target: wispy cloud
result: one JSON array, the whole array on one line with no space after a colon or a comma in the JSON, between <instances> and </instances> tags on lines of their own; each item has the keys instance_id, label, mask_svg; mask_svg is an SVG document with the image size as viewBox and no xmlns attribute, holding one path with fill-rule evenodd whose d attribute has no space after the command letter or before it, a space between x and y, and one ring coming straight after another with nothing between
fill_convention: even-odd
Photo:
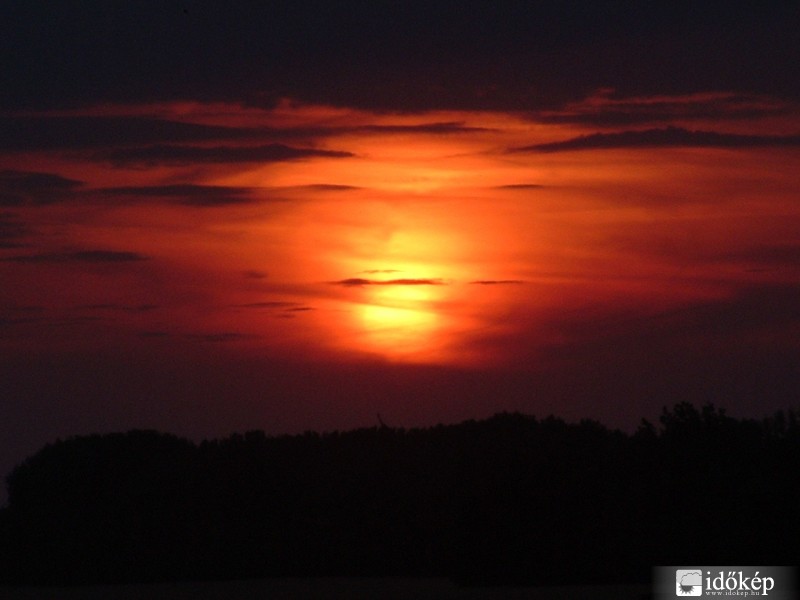
<instances>
[{"instance_id":1,"label":"wispy cloud","mask_svg":"<svg viewBox=\"0 0 800 600\"><path fill-rule=\"evenodd\" d=\"M412 124L383 124L349 125L302 126L292 127L266 127L252 130L267 139L276 140L309 140L322 139L347 135L379 135L383 136L392 135L420 134L439 135L454 135L494 131L489 128L470 126L460 121L451 122L439 122Z\"/></svg>"},{"instance_id":2,"label":"wispy cloud","mask_svg":"<svg viewBox=\"0 0 800 600\"><path fill-rule=\"evenodd\" d=\"M723 133L708 131L693 131L677 127L669 127L636 131L626 131L611 133L597 133L555 142L537 144L511 149L511 152L550 152L649 147L708 147L731 148L764 147L800 147L800 135L785 136L763 135L747 135Z\"/></svg>"},{"instance_id":3,"label":"wispy cloud","mask_svg":"<svg viewBox=\"0 0 800 600\"><path fill-rule=\"evenodd\" d=\"M747 119L761 117L785 115L798 110L797 106L785 100L762 95L726 92L702 93L669 96L665 95L627 97L615 95L614 89L602 89L590 96L577 102L569 102L559 109L537 112L534 120L552 123L575 123L607 127L652 123L712 119Z\"/></svg>"},{"instance_id":4,"label":"wispy cloud","mask_svg":"<svg viewBox=\"0 0 800 600\"><path fill-rule=\"evenodd\" d=\"M209 207L248 203L254 200L252 188L231 186L215 186L188 184L176 184L160 186L137 186L96 189L95 194L113 197L125 196L140 199L152 199L189 206L202 207Z\"/></svg>"},{"instance_id":5,"label":"wispy cloud","mask_svg":"<svg viewBox=\"0 0 800 600\"><path fill-rule=\"evenodd\" d=\"M468 126L463 122L438 122L436 123L426 123L414 125L369 125L350 128L350 131L357 132L387 134L397 133L401 134L406 133L439 134L457 134L494 131L492 129L482 127Z\"/></svg>"},{"instance_id":6,"label":"wispy cloud","mask_svg":"<svg viewBox=\"0 0 800 600\"><path fill-rule=\"evenodd\" d=\"M332 284L347 287L374 286L390 286L395 285L404 286L427 285L445 285L445 282L440 278L424 278L420 279L412 278L395 279L387 280L378 280L362 278L349 278L336 281L328 282Z\"/></svg>"},{"instance_id":7,"label":"wispy cloud","mask_svg":"<svg viewBox=\"0 0 800 600\"><path fill-rule=\"evenodd\" d=\"M83 182L65 177L52 173L25 171L4 170L0 172L0 206L13 207L29 205L46 205L64 201L74 198L77 190L83 186Z\"/></svg>"},{"instance_id":8,"label":"wispy cloud","mask_svg":"<svg viewBox=\"0 0 800 600\"><path fill-rule=\"evenodd\" d=\"M129 204L151 201L197 207L209 207L248 203L256 200L255 192L256 188L237 186L222 186L195 184L181 184L87 188L83 182L63 177L57 174L47 173L12 171L2 171L0 175L0 206L16 207L27 206L44 206L66 202L96 202L99 198L104 205Z\"/></svg>"},{"instance_id":9,"label":"wispy cloud","mask_svg":"<svg viewBox=\"0 0 800 600\"><path fill-rule=\"evenodd\" d=\"M268 278L268 273L262 271L254 270L247 270L243 272L243 276L248 279L254 279L259 280Z\"/></svg>"},{"instance_id":10,"label":"wispy cloud","mask_svg":"<svg viewBox=\"0 0 800 600\"><path fill-rule=\"evenodd\" d=\"M203 146L160 144L139 147L115 149L98 152L93 155L94 160L107 161L117 166L143 166L166 165L178 166L193 164L220 163L246 163L257 162L262 163L279 162L315 158L345 158L355 156L350 152L293 147L282 144L270 144L254 146L217 146L209 147Z\"/></svg>"},{"instance_id":11,"label":"wispy cloud","mask_svg":"<svg viewBox=\"0 0 800 600\"><path fill-rule=\"evenodd\" d=\"M117 304L105 303L103 304L93 304L80 306L79 308L86 310L115 311L131 313L141 313L150 312L158 309L160 305L150 304L141 304L135 305Z\"/></svg>"},{"instance_id":12,"label":"wispy cloud","mask_svg":"<svg viewBox=\"0 0 800 600\"><path fill-rule=\"evenodd\" d=\"M348 185L332 184L319 183L317 184L312 184L300 186L292 186L291 189L298 190L303 190L319 192L330 192L349 191L363 189L357 186Z\"/></svg>"},{"instance_id":13,"label":"wispy cloud","mask_svg":"<svg viewBox=\"0 0 800 600\"><path fill-rule=\"evenodd\" d=\"M233 305L232 308L243 309L248 309L262 311L277 317L286 318L294 317L299 313L314 311L313 307L298 302L292 301L275 300L273 301L263 301Z\"/></svg>"},{"instance_id":14,"label":"wispy cloud","mask_svg":"<svg viewBox=\"0 0 800 600\"><path fill-rule=\"evenodd\" d=\"M133 116L36 116L32 117L0 117L0 150L19 151L82 149L113 147L123 143L127 146L145 145L163 143L187 143L208 142L216 140L235 140L252 139L262 135L258 129L201 124Z\"/></svg>"},{"instance_id":15,"label":"wispy cloud","mask_svg":"<svg viewBox=\"0 0 800 600\"><path fill-rule=\"evenodd\" d=\"M470 284L483 285L512 285L523 284L526 282L522 280L475 280L470 282Z\"/></svg>"},{"instance_id":16,"label":"wispy cloud","mask_svg":"<svg viewBox=\"0 0 800 600\"><path fill-rule=\"evenodd\" d=\"M517 184L509 184L496 186L494 189L509 190L523 190L542 189L547 187L541 184L529 183L521 183Z\"/></svg>"}]
</instances>

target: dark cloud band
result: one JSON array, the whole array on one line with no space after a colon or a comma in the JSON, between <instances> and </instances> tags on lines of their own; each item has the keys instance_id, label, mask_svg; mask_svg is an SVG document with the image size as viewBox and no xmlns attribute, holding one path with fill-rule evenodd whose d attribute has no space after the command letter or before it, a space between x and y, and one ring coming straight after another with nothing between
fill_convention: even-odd
<instances>
[{"instance_id":1,"label":"dark cloud band","mask_svg":"<svg viewBox=\"0 0 800 600\"><path fill-rule=\"evenodd\" d=\"M441 278L426 278L418 279L412 278L406 279L378 280L362 278L350 278L331 282L331 284L347 287L351 287L370 286L374 285L381 286L390 286L395 285L404 286L427 285L444 285L445 283Z\"/></svg>"},{"instance_id":2,"label":"dark cloud band","mask_svg":"<svg viewBox=\"0 0 800 600\"><path fill-rule=\"evenodd\" d=\"M259 135L259 131L254 129L211 125L129 116L110 117L88 116L37 116L33 117L0 117L0 150L11 151L75 150L118 146L121 142L127 145L143 145L163 143L195 143L219 140L236 140L251 139Z\"/></svg>"},{"instance_id":3,"label":"dark cloud band","mask_svg":"<svg viewBox=\"0 0 800 600\"><path fill-rule=\"evenodd\" d=\"M538 144L512 149L512 152L551 152L651 147L709 147L732 148L773 147L800 147L800 135L785 136L729 134L710 131L692 131L677 127L669 127L637 131L627 131L612 133L597 133L556 142Z\"/></svg>"},{"instance_id":4,"label":"dark cloud band","mask_svg":"<svg viewBox=\"0 0 800 600\"><path fill-rule=\"evenodd\" d=\"M131 148L117 149L95 153L92 157L96 160L107 161L118 166L141 165L149 166L158 165L179 165L218 163L245 163L258 162L265 163L317 158L342 158L353 157L352 153L347 152L293 147L280 144L271 144L255 146L219 146L209 147L165 144Z\"/></svg>"}]
</instances>

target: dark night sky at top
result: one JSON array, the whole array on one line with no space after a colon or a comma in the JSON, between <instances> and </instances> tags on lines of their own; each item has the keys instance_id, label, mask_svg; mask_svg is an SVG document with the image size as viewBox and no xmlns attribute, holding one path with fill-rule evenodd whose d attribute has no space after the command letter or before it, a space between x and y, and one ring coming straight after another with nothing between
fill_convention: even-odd
<instances>
[{"instance_id":1,"label":"dark night sky at top","mask_svg":"<svg viewBox=\"0 0 800 600\"><path fill-rule=\"evenodd\" d=\"M800 3L796 2L187 2L87 2L5 2L0 16L0 468L4 472L46 443L68 435L140 428L165 430L197 439L253 429L277 433L373 426L378 412L392 426L415 426L485 417L504 409L598 420L628 429L676 401L713 402L740 416L761 416L800 401Z\"/></svg>"},{"instance_id":2,"label":"dark night sky at top","mask_svg":"<svg viewBox=\"0 0 800 600\"><path fill-rule=\"evenodd\" d=\"M476 109L530 111L583 99L598 89L612 87L619 96L676 95L704 91L758 92L795 100L800 92L796 70L798 8L795 2L728 2L723 6L700 2L404 2L370 1L343 4L334 2L136 3L64 2L54 6L35 6L21 2L9 2L3 10L3 109L14 110L90 106L100 102L223 101L269 107L280 99L382 110Z\"/></svg>"}]
</instances>

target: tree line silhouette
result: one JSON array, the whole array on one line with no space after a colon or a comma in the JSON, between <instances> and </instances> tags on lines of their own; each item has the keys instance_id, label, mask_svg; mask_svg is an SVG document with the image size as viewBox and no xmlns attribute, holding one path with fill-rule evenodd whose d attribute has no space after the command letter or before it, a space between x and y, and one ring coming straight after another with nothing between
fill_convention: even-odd
<instances>
[{"instance_id":1,"label":"tree line silhouette","mask_svg":"<svg viewBox=\"0 0 800 600\"><path fill-rule=\"evenodd\" d=\"M299 576L446 576L464 584L531 584L632 582L648 580L653 566L674 564L765 565L800 564L800 415L790 410L762 420L735 419L710 404L699 409L684 403L664 410L657 425L644 421L633 435L611 430L590 419L572 424L556 419L504 413L485 420L407 430L384 426L334 433L271 437L258 430L197 444L168 434L146 431L75 437L48 445L18 466L7 478L9 503L0 513L0 580L5 583L72 584Z\"/></svg>"}]
</instances>

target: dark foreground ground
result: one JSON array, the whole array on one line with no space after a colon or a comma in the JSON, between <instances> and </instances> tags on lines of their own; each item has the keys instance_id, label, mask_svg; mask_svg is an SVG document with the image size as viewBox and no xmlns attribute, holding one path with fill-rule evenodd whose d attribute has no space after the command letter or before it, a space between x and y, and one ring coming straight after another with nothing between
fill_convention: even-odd
<instances>
[{"instance_id":1,"label":"dark foreground ground","mask_svg":"<svg viewBox=\"0 0 800 600\"><path fill-rule=\"evenodd\" d=\"M339 433L271 437L257 431L196 444L167 434L143 431L72 438L49 445L20 465L8 478L9 506L0 510L0 584L16 585L19 598L407 598L624 598L609 587L565 588L551 586L648 585L655 565L798 565L800 556L800 414L790 410L759 421L734 419L717 409L680 404L664 412L658 425L645 422L633 435L611 430L591 420L570 425L558 419L504 413L484 421L412 430L378 427ZM242 584L190 584L142 589L119 587L111 594L87 586L157 584L180 582L258 582ZM54 586L37 596L35 586Z\"/></svg>"},{"instance_id":2,"label":"dark foreground ground","mask_svg":"<svg viewBox=\"0 0 800 600\"><path fill-rule=\"evenodd\" d=\"M48 588L36 587L0 588L0 597L9 600L185 600L253 600L257 599L284 600L406 600L634 600L649 598L650 586L640 585L524 587L468 588L460 587L445 579L365 578L310 578L306 579L256 580L225 582L200 582L107 586L92 586L69 588Z\"/></svg>"}]
</instances>

